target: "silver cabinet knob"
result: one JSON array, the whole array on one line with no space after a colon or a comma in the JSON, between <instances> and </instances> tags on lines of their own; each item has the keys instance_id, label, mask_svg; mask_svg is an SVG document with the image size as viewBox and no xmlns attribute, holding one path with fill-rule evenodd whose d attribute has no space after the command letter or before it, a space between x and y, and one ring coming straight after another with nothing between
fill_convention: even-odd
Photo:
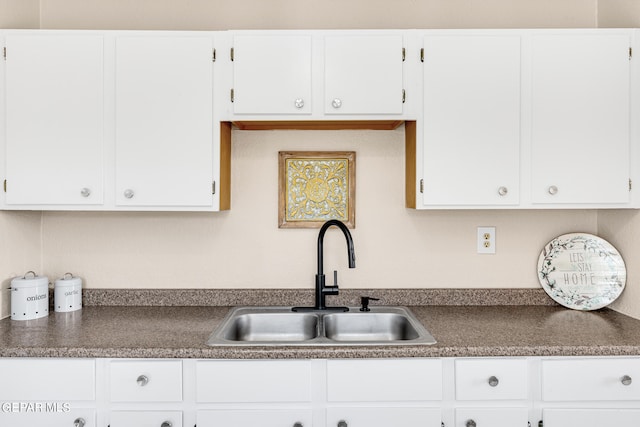
<instances>
[{"instance_id":1,"label":"silver cabinet knob","mask_svg":"<svg viewBox=\"0 0 640 427\"><path fill-rule=\"evenodd\" d=\"M172 423L169 421L164 421L161 425L160 427L172 427Z\"/></svg>"},{"instance_id":2,"label":"silver cabinet knob","mask_svg":"<svg viewBox=\"0 0 640 427\"><path fill-rule=\"evenodd\" d=\"M76 418L74 421L74 427L84 427L86 423L86 421L82 418Z\"/></svg>"},{"instance_id":3,"label":"silver cabinet knob","mask_svg":"<svg viewBox=\"0 0 640 427\"><path fill-rule=\"evenodd\" d=\"M80 192L81 196L87 198L85 197L89 197L91 195L91 191L90 189L85 187L86 188L82 188Z\"/></svg>"},{"instance_id":4,"label":"silver cabinet knob","mask_svg":"<svg viewBox=\"0 0 640 427\"><path fill-rule=\"evenodd\" d=\"M465 427L476 427L476 422L472 419L469 420L468 419L465 425Z\"/></svg>"},{"instance_id":5,"label":"silver cabinet knob","mask_svg":"<svg viewBox=\"0 0 640 427\"><path fill-rule=\"evenodd\" d=\"M626 386L633 384L632 383L632 379L630 376L626 375L624 375L621 379L621 383Z\"/></svg>"},{"instance_id":6,"label":"silver cabinet knob","mask_svg":"<svg viewBox=\"0 0 640 427\"><path fill-rule=\"evenodd\" d=\"M556 195L558 192L558 187L554 185L548 188L548 193L551 195Z\"/></svg>"},{"instance_id":7,"label":"silver cabinet knob","mask_svg":"<svg viewBox=\"0 0 640 427\"><path fill-rule=\"evenodd\" d=\"M492 387L494 387L498 386L499 382L498 378L494 376L491 376L488 380L488 384Z\"/></svg>"},{"instance_id":8,"label":"silver cabinet knob","mask_svg":"<svg viewBox=\"0 0 640 427\"><path fill-rule=\"evenodd\" d=\"M342 101L340 99L336 98L332 100L332 106L337 109L341 107L342 105Z\"/></svg>"},{"instance_id":9,"label":"silver cabinet knob","mask_svg":"<svg viewBox=\"0 0 640 427\"><path fill-rule=\"evenodd\" d=\"M304 423L299 422L295 422L293 425L293 427L304 427L303 424Z\"/></svg>"},{"instance_id":10,"label":"silver cabinet knob","mask_svg":"<svg viewBox=\"0 0 640 427\"><path fill-rule=\"evenodd\" d=\"M507 195L508 192L508 188L504 186L500 186L498 190L498 194L501 196L503 196Z\"/></svg>"},{"instance_id":11,"label":"silver cabinet knob","mask_svg":"<svg viewBox=\"0 0 640 427\"><path fill-rule=\"evenodd\" d=\"M348 427L348 425L346 421L342 420L337 423L337 427Z\"/></svg>"},{"instance_id":12,"label":"silver cabinet knob","mask_svg":"<svg viewBox=\"0 0 640 427\"><path fill-rule=\"evenodd\" d=\"M301 98L297 98L294 102L295 107L299 109L303 108L304 106L304 100Z\"/></svg>"},{"instance_id":13,"label":"silver cabinet knob","mask_svg":"<svg viewBox=\"0 0 640 427\"><path fill-rule=\"evenodd\" d=\"M130 189L126 189L123 194L125 198L130 199L134 197L134 191Z\"/></svg>"},{"instance_id":14,"label":"silver cabinet knob","mask_svg":"<svg viewBox=\"0 0 640 427\"><path fill-rule=\"evenodd\" d=\"M139 375L136 381L138 385L142 387L147 385L149 381L149 378L145 375Z\"/></svg>"}]
</instances>

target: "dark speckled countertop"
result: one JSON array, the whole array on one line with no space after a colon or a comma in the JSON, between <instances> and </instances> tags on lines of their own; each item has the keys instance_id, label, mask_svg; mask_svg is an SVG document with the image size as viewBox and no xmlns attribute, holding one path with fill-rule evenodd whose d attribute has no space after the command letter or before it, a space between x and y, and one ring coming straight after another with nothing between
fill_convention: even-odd
<instances>
[{"instance_id":1,"label":"dark speckled countertop","mask_svg":"<svg viewBox=\"0 0 640 427\"><path fill-rule=\"evenodd\" d=\"M591 312L580 312L553 305L415 306L409 307L439 342L435 345L428 346L288 347L209 347L205 343L209 335L228 312L229 307L214 306L111 306L93 305L72 313L52 313L46 318L29 321L13 321L8 318L0 321L0 357L111 357L134 358L205 358L244 359L267 358L273 359L292 358L371 358L396 357L532 356L633 355L640 355L640 321L607 309Z\"/></svg>"}]
</instances>

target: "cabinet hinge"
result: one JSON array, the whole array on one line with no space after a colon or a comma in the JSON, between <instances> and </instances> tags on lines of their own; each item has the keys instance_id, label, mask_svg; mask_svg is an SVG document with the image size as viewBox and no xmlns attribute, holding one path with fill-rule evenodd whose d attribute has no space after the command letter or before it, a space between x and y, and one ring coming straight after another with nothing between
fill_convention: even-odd
<instances>
[{"instance_id":1,"label":"cabinet hinge","mask_svg":"<svg viewBox=\"0 0 640 427\"><path fill-rule=\"evenodd\" d=\"M234 89L232 89L234 88L230 89L230 99L233 104L234 100Z\"/></svg>"},{"instance_id":2,"label":"cabinet hinge","mask_svg":"<svg viewBox=\"0 0 640 427\"><path fill-rule=\"evenodd\" d=\"M230 60L233 61L234 61L234 50L233 46L230 50Z\"/></svg>"},{"instance_id":3,"label":"cabinet hinge","mask_svg":"<svg viewBox=\"0 0 640 427\"><path fill-rule=\"evenodd\" d=\"M4 187L3 185L4 189L5 194L7 191L7 181L5 178L4 183Z\"/></svg>"},{"instance_id":4,"label":"cabinet hinge","mask_svg":"<svg viewBox=\"0 0 640 427\"><path fill-rule=\"evenodd\" d=\"M633 59L632 58L632 54L633 50L632 47L629 47L629 60Z\"/></svg>"},{"instance_id":5,"label":"cabinet hinge","mask_svg":"<svg viewBox=\"0 0 640 427\"><path fill-rule=\"evenodd\" d=\"M406 92L404 88L402 91L402 103L404 104L406 100Z\"/></svg>"},{"instance_id":6,"label":"cabinet hinge","mask_svg":"<svg viewBox=\"0 0 640 427\"><path fill-rule=\"evenodd\" d=\"M406 51L404 47L402 49L402 61L404 62L406 58Z\"/></svg>"},{"instance_id":7,"label":"cabinet hinge","mask_svg":"<svg viewBox=\"0 0 640 427\"><path fill-rule=\"evenodd\" d=\"M628 187L629 191L632 191L632 181L630 178L628 182Z\"/></svg>"},{"instance_id":8,"label":"cabinet hinge","mask_svg":"<svg viewBox=\"0 0 640 427\"><path fill-rule=\"evenodd\" d=\"M424 62L424 48L421 48L420 53L420 61L423 62Z\"/></svg>"},{"instance_id":9,"label":"cabinet hinge","mask_svg":"<svg viewBox=\"0 0 640 427\"><path fill-rule=\"evenodd\" d=\"M7 54L7 48L5 47L3 47L3 57L6 62Z\"/></svg>"},{"instance_id":10,"label":"cabinet hinge","mask_svg":"<svg viewBox=\"0 0 640 427\"><path fill-rule=\"evenodd\" d=\"M216 187L215 183L216 184L214 180L212 183L212 194L215 195L216 193Z\"/></svg>"},{"instance_id":11,"label":"cabinet hinge","mask_svg":"<svg viewBox=\"0 0 640 427\"><path fill-rule=\"evenodd\" d=\"M215 62L216 60L216 51L215 47L212 51L212 62Z\"/></svg>"},{"instance_id":12,"label":"cabinet hinge","mask_svg":"<svg viewBox=\"0 0 640 427\"><path fill-rule=\"evenodd\" d=\"M420 193L424 193L424 181L422 178L420 181Z\"/></svg>"}]
</instances>

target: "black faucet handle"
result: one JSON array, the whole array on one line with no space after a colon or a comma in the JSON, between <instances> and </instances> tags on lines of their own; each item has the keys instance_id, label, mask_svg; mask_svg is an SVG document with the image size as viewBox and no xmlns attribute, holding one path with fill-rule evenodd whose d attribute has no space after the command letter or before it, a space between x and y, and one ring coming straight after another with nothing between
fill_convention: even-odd
<instances>
[{"instance_id":1,"label":"black faucet handle","mask_svg":"<svg viewBox=\"0 0 640 427\"><path fill-rule=\"evenodd\" d=\"M368 312L370 311L369 304L370 301L378 301L381 299L367 296L361 296L361 306L360 311L364 312Z\"/></svg>"}]
</instances>

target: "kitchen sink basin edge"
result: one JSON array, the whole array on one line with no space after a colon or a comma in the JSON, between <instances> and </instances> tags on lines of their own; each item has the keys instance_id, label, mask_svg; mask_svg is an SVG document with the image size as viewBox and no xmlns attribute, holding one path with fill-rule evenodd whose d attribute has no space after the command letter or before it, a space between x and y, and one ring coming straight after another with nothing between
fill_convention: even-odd
<instances>
[{"instance_id":1,"label":"kitchen sink basin edge","mask_svg":"<svg viewBox=\"0 0 640 427\"><path fill-rule=\"evenodd\" d=\"M436 343L435 339L408 308L399 306L372 306L369 311L362 312L359 307L351 307L345 312L336 312L325 310L298 312L292 311L292 307L270 307L238 307L231 309L221 323L211 334L207 342L208 346L230 346L234 347L251 346L380 346L415 345L431 345Z\"/></svg>"}]
</instances>

